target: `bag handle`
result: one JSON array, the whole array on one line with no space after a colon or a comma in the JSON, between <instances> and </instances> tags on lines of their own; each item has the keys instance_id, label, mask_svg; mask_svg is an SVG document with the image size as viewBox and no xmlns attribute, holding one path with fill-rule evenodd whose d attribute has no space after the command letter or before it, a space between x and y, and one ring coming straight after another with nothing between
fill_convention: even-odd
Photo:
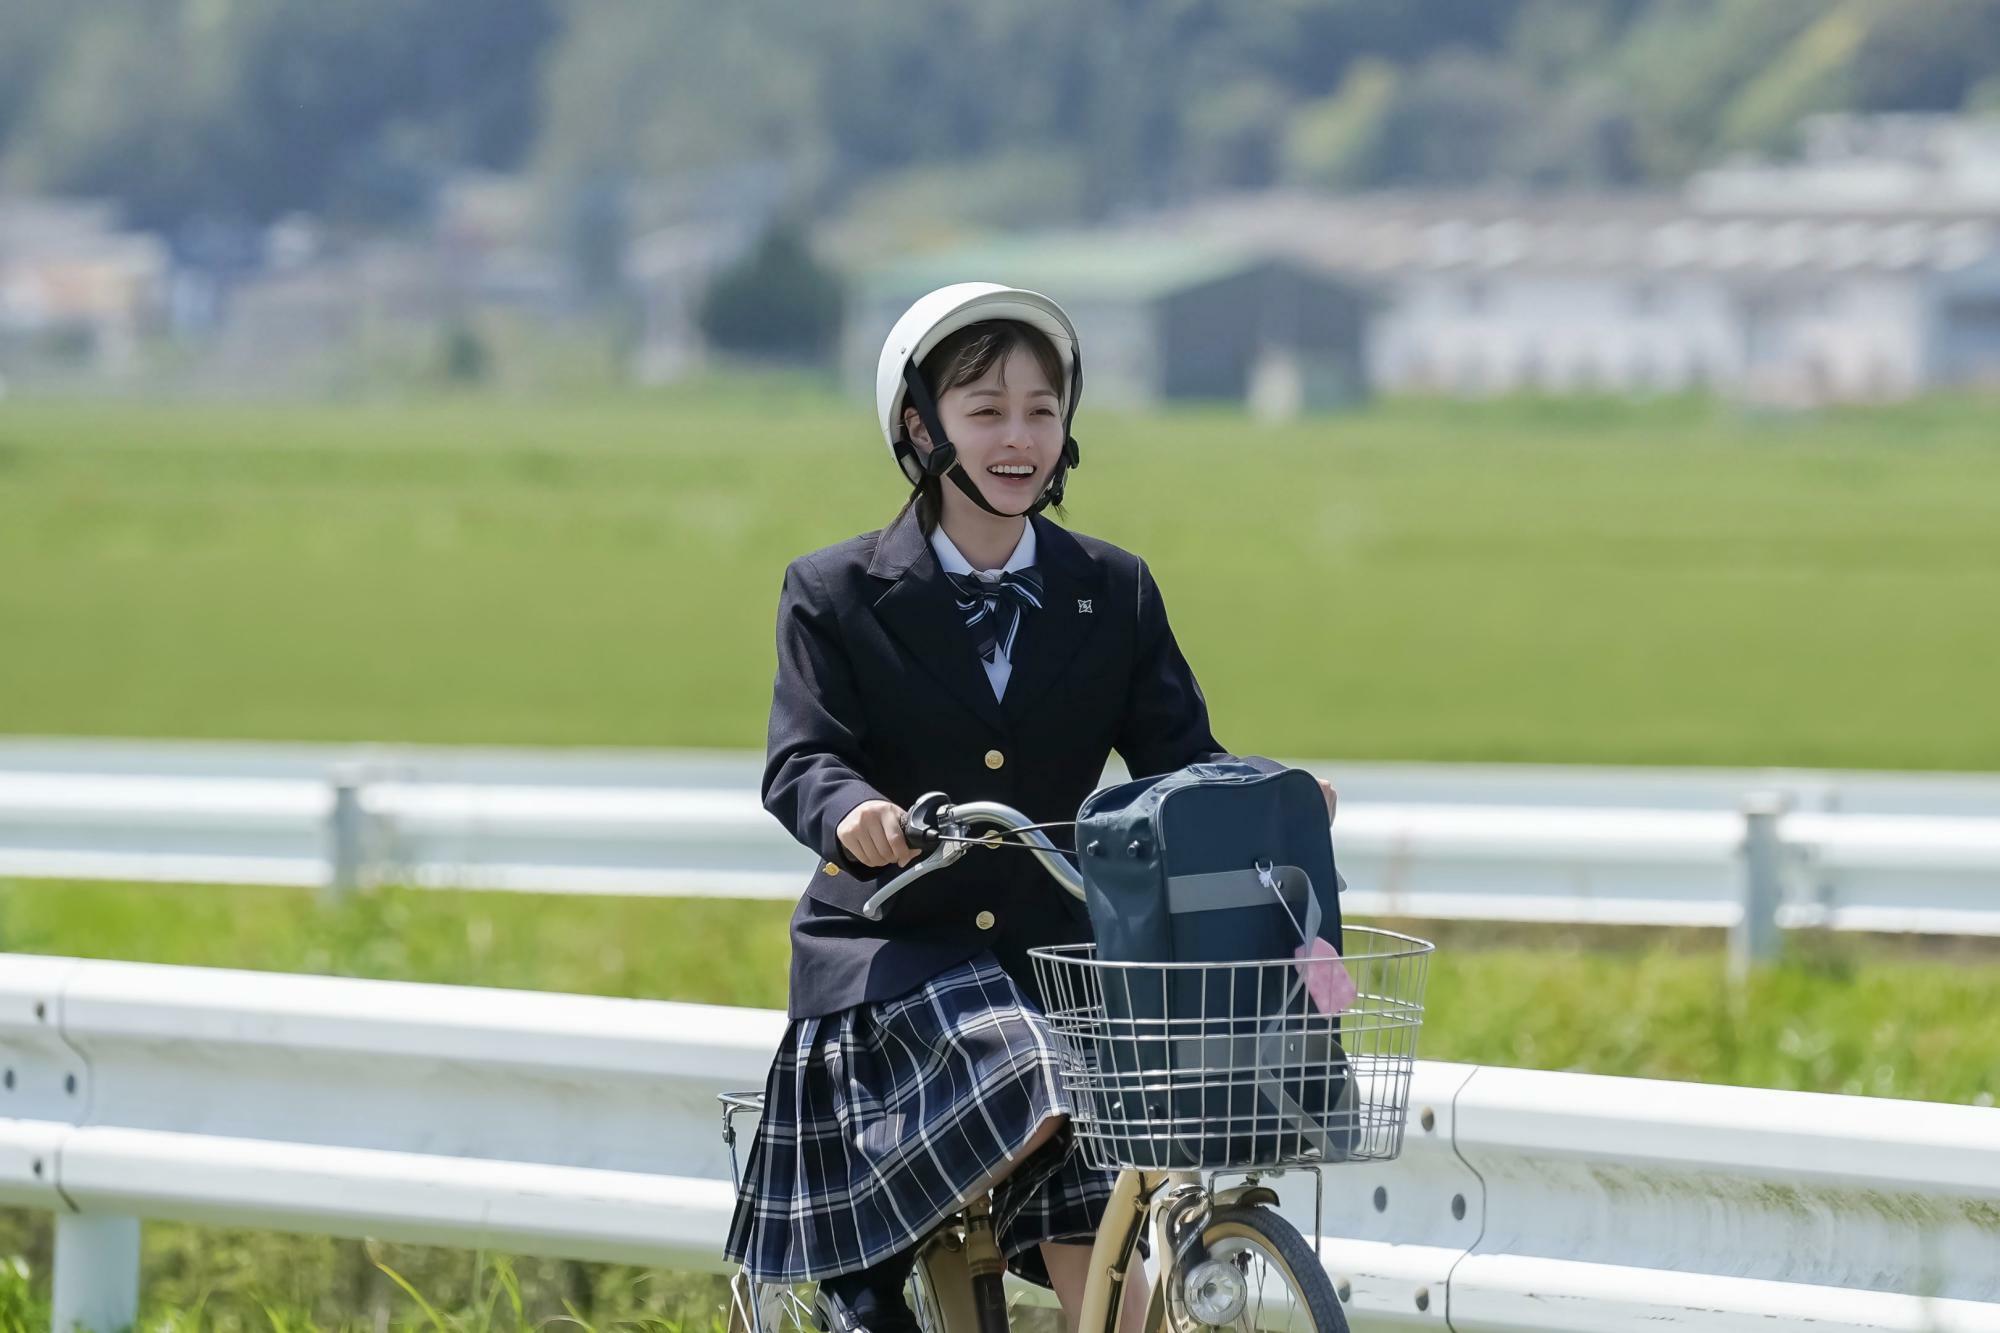
<instances>
[{"instance_id":1,"label":"bag handle","mask_svg":"<svg viewBox=\"0 0 2000 1333\"><path fill-rule=\"evenodd\" d=\"M1197 779L1242 781L1251 778L1265 776L1264 772L1240 761L1207 761L1188 764L1181 771Z\"/></svg>"}]
</instances>

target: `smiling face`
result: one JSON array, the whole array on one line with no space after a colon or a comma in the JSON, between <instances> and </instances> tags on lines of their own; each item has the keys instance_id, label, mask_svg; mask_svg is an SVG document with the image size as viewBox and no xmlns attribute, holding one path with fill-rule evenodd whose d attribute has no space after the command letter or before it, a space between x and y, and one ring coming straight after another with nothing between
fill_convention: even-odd
<instances>
[{"instance_id":1,"label":"smiling face","mask_svg":"<svg viewBox=\"0 0 2000 1333\"><path fill-rule=\"evenodd\" d=\"M956 448L959 464L991 505L1008 513L1018 513L1033 504L1050 480L1064 441L1064 404L1037 349L1018 339L979 374L946 388L938 399L941 424ZM904 409L905 429L922 454L931 448L930 435L913 407ZM970 506L970 501L952 485L942 488L947 513L956 505Z\"/></svg>"}]
</instances>

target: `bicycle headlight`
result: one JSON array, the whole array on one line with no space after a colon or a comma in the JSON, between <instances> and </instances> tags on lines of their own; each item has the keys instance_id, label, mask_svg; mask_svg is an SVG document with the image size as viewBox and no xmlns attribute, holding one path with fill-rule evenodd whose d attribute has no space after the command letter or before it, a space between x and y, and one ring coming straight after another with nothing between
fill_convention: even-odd
<instances>
[{"instance_id":1,"label":"bicycle headlight","mask_svg":"<svg viewBox=\"0 0 2000 1333\"><path fill-rule=\"evenodd\" d=\"M1210 1258L1198 1263L1189 1270L1183 1284L1184 1302L1191 1316L1204 1325L1215 1326L1230 1324L1241 1315L1247 1299L1247 1284L1241 1271L1232 1262Z\"/></svg>"}]
</instances>

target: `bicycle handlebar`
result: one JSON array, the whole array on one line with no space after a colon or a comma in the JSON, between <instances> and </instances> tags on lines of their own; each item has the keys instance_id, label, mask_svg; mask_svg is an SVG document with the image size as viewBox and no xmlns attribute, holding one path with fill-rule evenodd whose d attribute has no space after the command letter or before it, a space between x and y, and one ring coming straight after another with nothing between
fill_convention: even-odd
<instances>
[{"instance_id":1,"label":"bicycle handlebar","mask_svg":"<svg viewBox=\"0 0 2000 1333\"><path fill-rule=\"evenodd\" d=\"M904 817L905 836L915 845L926 845L934 849L875 891L862 906L862 914L871 920L881 920L889 902L918 879L956 862L974 843L960 840L971 827L988 827L1013 836L1017 845L1026 847L1063 889L1081 901L1085 896L1081 874L1063 851L1034 826L1036 822L1014 808L998 802L969 802L954 806L942 792L933 792L921 797Z\"/></svg>"}]
</instances>

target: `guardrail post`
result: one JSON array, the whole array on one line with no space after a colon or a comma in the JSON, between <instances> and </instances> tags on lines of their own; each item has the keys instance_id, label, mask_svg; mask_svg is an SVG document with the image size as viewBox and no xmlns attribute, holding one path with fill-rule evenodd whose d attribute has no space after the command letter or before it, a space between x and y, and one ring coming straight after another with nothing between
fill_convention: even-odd
<instances>
[{"instance_id":1,"label":"guardrail post","mask_svg":"<svg viewBox=\"0 0 2000 1333\"><path fill-rule=\"evenodd\" d=\"M137 1218L117 1216L87 1216L63 1213L56 1216L53 1283L53 1331L64 1333L80 1328L93 1333L115 1333L136 1323L140 1283L141 1223Z\"/></svg>"},{"instance_id":2,"label":"guardrail post","mask_svg":"<svg viewBox=\"0 0 2000 1333\"><path fill-rule=\"evenodd\" d=\"M1730 936L1730 971L1736 978L1746 976L1754 964L1768 961L1779 955L1781 938L1776 914L1783 897L1783 863L1785 851L1779 833L1779 820L1789 807L1789 798L1782 792L1769 791L1749 794L1742 805L1746 832L1742 846L1742 913Z\"/></svg>"},{"instance_id":3,"label":"guardrail post","mask_svg":"<svg viewBox=\"0 0 2000 1333\"><path fill-rule=\"evenodd\" d=\"M332 793L327 832L329 870L328 889L330 896L338 898L356 889L363 881L366 868L366 818L360 801L366 778L365 770L358 764L344 763L335 766L331 773Z\"/></svg>"}]
</instances>

